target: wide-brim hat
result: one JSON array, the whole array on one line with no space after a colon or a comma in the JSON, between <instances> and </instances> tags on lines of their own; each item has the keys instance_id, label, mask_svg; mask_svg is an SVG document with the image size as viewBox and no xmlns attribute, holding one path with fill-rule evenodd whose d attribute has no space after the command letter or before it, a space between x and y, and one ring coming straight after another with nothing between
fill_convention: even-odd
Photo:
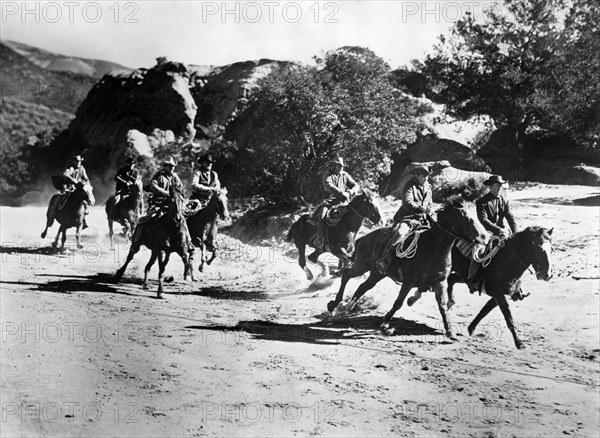
<instances>
[{"instance_id":1,"label":"wide-brim hat","mask_svg":"<svg viewBox=\"0 0 600 438\"><path fill-rule=\"evenodd\" d=\"M345 167L344 161L343 161L342 157L336 157L334 158L327 163L330 165L340 165L343 167Z\"/></svg>"},{"instance_id":2,"label":"wide-brim hat","mask_svg":"<svg viewBox=\"0 0 600 438\"><path fill-rule=\"evenodd\" d=\"M497 175L491 175L488 179L483 182L484 185L486 185L490 186L497 183L501 184L505 184L508 182L504 180L503 180L501 176Z\"/></svg>"},{"instance_id":3,"label":"wide-brim hat","mask_svg":"<svg viewBox=\"0 0 600 438\"><path fill-rule=\"evenodd\" d=\"M80 162L84 161L84 158L80 155L75 155L72 159L73 162Z\"/></svg>"},{"instance_id":4,"label":"wide-brim hat","mask_svg":"<svg viewBox=\"0 0 600 438\"><path fill-rule=\"evenodd\" d=\"M428 166L420 164L415 166L409 171L409 174L417 175L421 174L422 175L428 176L432 173L431 172Z\"/></svg>"},{"instance_id":5,"label":"wide-brim hat","mask_svg":"<svg viewBox=\"0 0 600 438\"><path fill-rule=\"evenodd\" d=\"M215 162L214 161L212 155L208 154L201 156L198 161L200 163L206 162L211 163Z\"/></svg>"},{"instance_id":6,"label":"wide-brim hat","mask_svg":"<svg viewBox=\"0 0 600 438\"><path fill-rule=\"evenodd\" d=\"M171 157L168 159L166 159L161 162L161 165L165 166L169 165L175 167L176 165L176 164L173 158Z\"/></svg>"},{"instance_id":7,"label":"wide-brim hat","mask_svg":"<svg viewBox=\"0 0 600 438\"><path fill-rule=\"evenodd\" d=\"M125 162L126 165L130 165L136 163L137 161L136 159L132 157L127 157L129 158L126 158L124 162Z\"/></svg>"}]
</instances>

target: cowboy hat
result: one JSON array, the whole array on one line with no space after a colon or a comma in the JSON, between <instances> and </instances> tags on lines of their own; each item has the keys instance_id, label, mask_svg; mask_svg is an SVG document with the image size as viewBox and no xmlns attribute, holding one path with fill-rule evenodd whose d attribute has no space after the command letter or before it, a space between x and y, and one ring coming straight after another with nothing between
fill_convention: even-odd
<instances>
[{"instance_id":1,"label":"cowboy hat","mask_svg":"<svg viewBox=\"0 0 600 438\"><path fill-rule=\"evenodd\" d=\"M129 157L125 159L124 162L126 165L130 165L136 163L137 161L136 159L132 157Z\"/></svg>"},{"instance_id":2,"label":"cowboy hat","mask_svg":"<svg viewBox=\"0 0 600 438\"><path fill-rule=\"evenodd\" d=\"M483 182L484 185L486 185L490 186L497 183L500 184L505 184L506 182L507 181L503 180L501 176L497 175L491 175L488 179Z\"/></svg>"},{"instance_id":3,"label":"cowboy hat","mask_svg":"<svg viewBox=\"0 0 600 438\"><path fill-rule=\"evenodd\" d=\"M72 159L73 162L80 162L84 161L84 158L80 155L75 155Z\"/></svg>"},{"instance_id":4,"label":"cowboy hat","mask_svg":"<svg viewBox=\"0 0 600 438\"><path fill-rule=\"evenodd\" d=\"M343 167L345 166L343 161L342 157L336 157L328 162L330 163L328 164L333 165L340 165Z\"/></svg>"},{"instance_id":5,"label":"cowboy hat","mask_svg":"<svg viewBox=\"0 0 600 438\"><path fill-rule=\"evenodd\" d=\"M417 164L408 172L411 174L417 175L419 174L427 176L431 174L431 172L428 166L421 164Z\"/></svg>"},{"instance_id":6,"label":"cowboy hat","mask_svg":"<svg viewBox=\"0 0 600 438\"><path fill-rule=\"evenodd\" d=\"M214 163L213 158L211 154L208 154L201 156L198 161L200 163L205 162Z\"/></svg>"},{"instance_id":7,"label":"cowboy hat","mask_svg":"<svg viewBox=\"0 0 600 438\"><path fill-rule=\"evenodd\" d=\"M169 157L169 159L166 159L161 162L162 165L164 166L169 165L175 167L176 165L175 160L174 162L173 157Z\"/></svg>"}]
</instances>

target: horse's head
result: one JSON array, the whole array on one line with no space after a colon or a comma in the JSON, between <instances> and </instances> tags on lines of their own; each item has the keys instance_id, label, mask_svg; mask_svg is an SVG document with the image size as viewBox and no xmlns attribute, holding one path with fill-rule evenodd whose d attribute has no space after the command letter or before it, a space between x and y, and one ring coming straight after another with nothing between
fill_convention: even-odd
<instances>
[{"instance_id":1,"label":"horse's head","mask_svg":"<svg viewBox=\"0 0 600 438\"><path fill-rule=\"evenodd\" d=\"M461 197L455 197L445 202L444 206L438 213L438 222L442 228L454 235L471 243L475 243L486 244L488 240L488 234L473 212Z\"/></svg>"},{"instance_id":2,"label":"horse's head","mask_svg":"<svg viewBox=\"0 0 600 438\"><path fill-rule=\"evenodd\" d=\"M531 263L535 271L537 279L547 281L553 277L551 257L553 250L551 237L554 229L546 229L542 227L528 227L522 232L527 236L526 241L531 245L532 253Z\"/></svg>"},{"instance_id":3,"label":"horse's head","mask_svg":"<svg viewBox=\"0 0 600 438\"><path fill-rule=\"evenodd\" d=\"M167 213L171 218L177 222L180 222L185 220L183 213L184 209L184 197L182 192L173 184L172 184L169 191L170 193L169 199L169 203Z\"/></svg>"},{"instance_id":4,"label":"horse's head","mask_svg":"<svg viewBox=\"0 0 600 438\"><path fill-rule=\"evenodd\" d=\"M349 205L350 208L363 217L367 219L376 225L380 224L383 218L383 215L376 201L373 196L373 193L369 189L363 188L359 194L353 198Z\"/></svg>"}]
</instances>

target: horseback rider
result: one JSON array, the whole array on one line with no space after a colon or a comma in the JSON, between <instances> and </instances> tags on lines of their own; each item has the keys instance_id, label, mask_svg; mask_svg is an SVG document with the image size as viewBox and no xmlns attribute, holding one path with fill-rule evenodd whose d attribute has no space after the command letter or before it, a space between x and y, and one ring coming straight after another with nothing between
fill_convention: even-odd
<instances>
[{"instance_id":1,"label":"horseback rider","mask_svg":"<svg viewBox=\"0 0 600 438\"><path fill-rule=\"evenodd\" d=\"M127 158L124 164L117 172L115 178L116 183L115 192L114 205L118 204L121 198L129 194L131 185L135 183L139 178L139 172L135 169L136 161L134 158Z\"/></svg>"},{"instance_id":2,"label":"horseback rider","mask_svg":"<svg viewBox=\"0 0 600 438\"><path fill-rule=\"evenodd\" d=\"M382 258L376 264L382 273L385 272L394 255L393 249L399 244L403 243L410 231L420 224L427 223L427 217L431 215L433 203L432 198L432 191L427 179L431 172L427 166L420 164L411 169L409 173L415 175L406 184L402 191L402 205L395 214L393 220L392 235L387 245Z\"/></svg>"},{"instance_id":3,"label":"horseback rider","mask_svg":"<svg viewBox=\"0 0 600 438\"><path fill-rule=\"evenodd\" d=\"M149 189L153 195L150 199L148 211L153 214L161 209L169 198L171 188L173 188L176 193L183 195L184 191L183 185L178 175L174 171L176 164L171 156L169 159L165 159L161 164L162 168L152 177Z\"/></svg>"},{"instance_id":4,"label":"horseback rider","mask_svg":"<svg viewBox=\"0 0 600 438\"><path fill-rule=\"evenodd\" d=\"M90 187L85 189L90 200L90 204L94 205L94 198L91 191L91 187L86 170L82 163L84 159L81 155L77 155L67 162L65 169L62 175L62 182L59 190L61 196L50 207L49 216L54 218L65 201L69 193L74 192L76 183L80 182ZM83 203L86 215L90 214L88 210L89 206L88 202L84 201ZM89 227L84 217L82 229Z\"/></svg>"},{"instance_id":5,"label":"horseback rider","mask_svg":"<svg viewBox=\"0 0 600 438\"><path fill-rule=\"evenodd\" d=\"M217 173L212 170L213 159L212 155L208 154L200 157L199 161L200 169L195 172L192 178L191 186L192 188L192 192L191 199L198 199L204 206L212 195L221 189L220 182Z\"/></svg>"},{"instance_id":6,"label":"horseback rider","mask_svg":"<svg viewBox=\"0 0 600 438\"><path fill-rule=\"evenodd\" d=\"M314 220L317 221L317 237L314 244L321 249L327 244L325 232L327 214L331 208L338 205L349 201L351 195L360 187L348 173L344 171L344 163L342 157L336 157L328 162L322 181L324 192L326 197L316 210L313 216Z\"/></svg>"},{"instance_id":7,"label":"horseback rider","mask_svg":"<svg viewBox=\"0 0 600 438\"><path fill-rule=\"evenodd\" d=\"M484 227L491 235L506 239L517 232L516 222L510 210L508 200L500 194L503 185L508 183L498 175L492 175L482 184L489 187L488 193L476 201L476 206L478 219ZM471 293L480 290L481 282L480 267L481 263L471 260L467 282L469 288ZM504 222L505 218L508 225L508 230L505 226Z\"/></svg>"}]
</instances>

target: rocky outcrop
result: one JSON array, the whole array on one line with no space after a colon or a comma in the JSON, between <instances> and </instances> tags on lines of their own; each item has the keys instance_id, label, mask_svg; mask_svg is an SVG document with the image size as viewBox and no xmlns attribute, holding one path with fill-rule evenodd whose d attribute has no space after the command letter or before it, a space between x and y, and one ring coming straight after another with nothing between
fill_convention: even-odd
<instances>
[{"instance_id":1,"label":"rocky outcrop","mask_svg":"<svg viewBox=\"0 0 600 438\"><path fill-rule=\"evenodd\" d=\"M239 62L221 67L215 67L189 66L192 73L192 96L198 105L198 109L195 122L198 130L205 129L212 124L226 126L237 117L238 113L244 108L253 90L257 85L257 81L273 73L282 74L289 69L297 68L298 64L290 62L262 59L257 61L251 61Z\"/></svg>"},{"instance_id":2,"label":"rocky outcrop","mask_svg":"<svg viewBox=\"0 0 600 438\"><path fill-rule=\"evenodd\" d=\"M543 183L552 184L582 185L600 186L600 168L593 166L587 165L579 161L564 159L551 159L543 158L535 161L528 167L524 169L524 180L534 181Z\"/></svg>"},{"instance_id":3,"label":"rocky outcrop","mask_svg":"<svg viewBox=\"0 0 600 438\"><path fill-rule=\"evenodd\" d=\"M414 144L410 145L405 153L412 162L438 161L443 160L449 161L450 165L458 169L481 172L490 172L491 170L485 161L471 150L469 147L456 141L432 136L427 136L418 139Z\"/></svg>"},{"instance_id":4,"label":"rocky outcrop","mask_svg":"<svg viewBox=\"0 0 600 438\"><path fill-rule=\"evenodd\" d=\"M523 165L523 151L518 146L514 138L514 133L507 127L502 127L493 132L485 145L477 151L477 155L485 160L495 174L505 174Z\"/></svg>"},{"instance_id":5,"label":"rocky outcrop","mask_svg":"<svg viewBox=\"0 0 600 438\"><path fill-rule=\"evenodd\" d=\"M60 167L68 156L76 152L84 152L88 168L92 174L101 175L107 170L118 166L123 155L129 148L133 148L137 154L147 155L157 148L171 141L187 142L193 139L195 135L194 121L197 107L189 91L190 73L183 64L171 62L162 62L150 70L140 69L129 75L106 75L92 89L77 111L76 117L53 147Z\"/></svg>"}]
</instances>

